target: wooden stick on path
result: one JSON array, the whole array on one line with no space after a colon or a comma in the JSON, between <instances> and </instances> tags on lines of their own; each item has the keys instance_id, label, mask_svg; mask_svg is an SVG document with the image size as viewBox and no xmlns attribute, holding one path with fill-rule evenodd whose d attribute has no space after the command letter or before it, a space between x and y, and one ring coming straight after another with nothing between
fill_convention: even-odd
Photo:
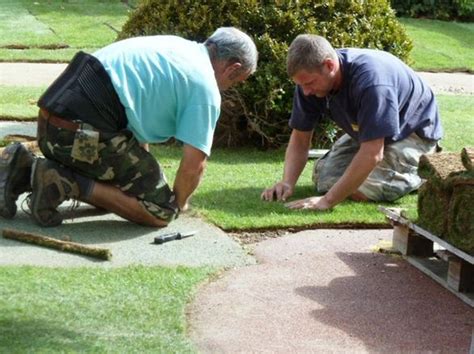
<instances>
[{"instance_id":1,"label":"wooden stick on path","mask_svg":"<svg viewBox=\"0 0 474 354\"><path fill-rule=\"evenodd\" d=\"M12 229L3 229L3 238L11 239L34 244L63 251L66 252L84 255L104 260L111 260L112 255L109 249L99 248L92 247L77 243L68 241L57 240L57 239L41 235Z\"/></svg>"}]
</instances>

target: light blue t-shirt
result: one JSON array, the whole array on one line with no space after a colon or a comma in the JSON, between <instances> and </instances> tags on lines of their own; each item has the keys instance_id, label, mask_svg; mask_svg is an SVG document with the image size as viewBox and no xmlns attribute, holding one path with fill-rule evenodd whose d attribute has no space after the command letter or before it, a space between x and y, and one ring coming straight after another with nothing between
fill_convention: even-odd
<instances>
[{"instance_id":1,"label":"light blue t-shirt","mask_svg":"<svg viewBox=\"0 0 474 354\"><path fill-rule=\"evenodd\" d=\"M115 89L125 109L128 120L128 129L132 131L139 142L146 143L163 142L173 137L202 151L209 156L215 128L220 112L221 98L207 49L203 44L191 41L175 36L147 36L127 39L112 44L92 54L102 63L110 76Z\"/></svg>"}]
</instances>

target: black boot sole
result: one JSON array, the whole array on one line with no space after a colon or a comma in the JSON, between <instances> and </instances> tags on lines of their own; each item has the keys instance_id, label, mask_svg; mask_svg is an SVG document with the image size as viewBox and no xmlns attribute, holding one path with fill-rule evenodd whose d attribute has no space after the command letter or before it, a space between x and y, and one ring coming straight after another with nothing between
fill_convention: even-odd
<instances>
[{"instance_id":1,"label":"black boot sole","mask_svg":"<svg viewBox=\"0 0 474 354\"><path fill-rule=\"evenodd\" d=\"M29 180L30 176L31 166L33 162L33 155L20 143L14 143L4 148L4 149L0 157L0 216L10 219L15 216L17 209L16 201L19 195L30 190ZM20 159L24 159L25 166L21 166L15 169Z\"/></svg>"},{"instance_id":2,"label":"black boot sole","mask_svg":"<svg viewBox=\"0 0 474 354\"><path fill-rule=\"evenodd\" d=\"M39 214L40 210L39 205L41 201L43 190L40 186L39 181L38 175L44 175L48 164L47 160L43 159L36 159L33 164L32 168L31 177L31 182L32 192L29 207L30 205L31 216L38 225L45 227L53 227L61 225L62 219L59 212L53 208L47 209L42 210L47 210L51 213L49 218L46 219Z\"/></svg>"}]
</instances>

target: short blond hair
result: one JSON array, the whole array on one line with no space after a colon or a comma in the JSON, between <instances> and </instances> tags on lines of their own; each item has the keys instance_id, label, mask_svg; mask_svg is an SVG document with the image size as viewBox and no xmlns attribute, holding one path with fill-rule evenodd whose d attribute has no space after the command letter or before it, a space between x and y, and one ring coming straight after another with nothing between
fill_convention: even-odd
<instances>
[{"instance_id":1,"label":"short blond hair","mask_svg":"<svg viewBox=\"0 0 474 354\"><path fill-rule=\"evenodd\" d=\"M327 59L337 59L337 53L329 42L323 37L312 34L300 34L292 42L289 48L287 58L287 72L289 77L293 77L298 71L304 70L311 72L319 71L323 63Z\"/></svg>"}]
</instances>

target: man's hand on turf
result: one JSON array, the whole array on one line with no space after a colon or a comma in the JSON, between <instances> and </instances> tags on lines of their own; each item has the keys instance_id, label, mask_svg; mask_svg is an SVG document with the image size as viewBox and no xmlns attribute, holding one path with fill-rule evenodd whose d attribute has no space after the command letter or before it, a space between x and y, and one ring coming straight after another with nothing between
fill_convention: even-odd
<instances>
[{"instance_id":1,"label":"man's hand on turf","mask_svg":"<svg viewBox=\"0 0 474 354\"><path fill-rule=\"evenodd\" d=\"M284 182L279 182L270 188L264 190L261 195L261 199L265 201L270 201L274 200L279 201L286 201L286 199L292 195L294 190L294 187L288 183Z\"/></svg>"}]
</instances>

